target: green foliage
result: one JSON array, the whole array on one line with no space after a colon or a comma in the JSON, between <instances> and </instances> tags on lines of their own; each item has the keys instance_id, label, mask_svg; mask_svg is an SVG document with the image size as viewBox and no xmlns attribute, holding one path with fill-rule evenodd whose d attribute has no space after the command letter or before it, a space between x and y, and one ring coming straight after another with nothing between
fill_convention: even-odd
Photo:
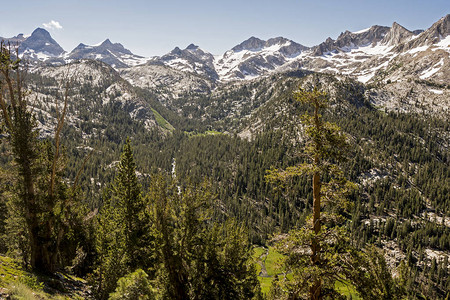
<instances>
[{"instance_id":1,"label":"green foliage","mask_svg":"<svg viewBox=\"0 0 450 300\"><path fill-rule=\"evenodd\" d=\"M284 256L275 248L271 246L268 249L268 254L264 261L265 266L268 274L270 276L274 276L278 274L281 274L283 270L282 265L283 260Z\"/></svg>"},{"instance_id":2,"label":"green foliage","mask_svg":"<svg viewBox=\"0 0 450 300\"><path fill-rule=\"evenodd\" d=\"M94 295L100 299L106 299L110 292L112 292L116 288L117 280L123 276L128 272L127 261L129 258L125 250L126 244L123 224L118 224L112 221L115 217L119 217L118 213L112 209L104 209L97 226L96 241L96 247L98 258L97 267L94 272L94 277L90 280L93 287Z\"/></svg>"},{"instance_id":3,"label":"green foliage","mask_svg":"<svg viewBox=\"0 0 450 300\"><path fill-rule=\"evenodd\" d=\"M289 232L288 238L278 243L279 249L283 249L287 258L285 262L286 268L293 272L293 281L285 282L284 289L291 299L300 299L309 295L310 299L321 299L323 295L336 296L335 281L342 280L345 268L345 260L341 262L341 258L350 259L343 254L351 253L348 241L344 240L345 235L339 226L342 221L339 212L346 210L348 206L346 197L354 186L348 182L340 168L336 163L343 160L348 144L346 136L340 132L340 128L334 124L323 121L320 113L328 106L328 95L315 87L310 91L306 91L300 88L294 95L297 101L310 106L314 109L313 113L303 115L302 122L306 142L303 151L309 162L282 170L271 170L266 177L267 180L280 180L285 182L289 177L307 174L313 177L313 210L310 222L311 226ZM327 215L322 214L322 197L327 205L328 211ZM274 295L279 293L284 288L275 287ZM332 225L328 230L324 225L326 224Z\"/></svg>"},{"instance_id":4,"label":"green foliage","mask_svg":"<svg viewBox=\"0 0 450 300\"><path fill-rule=\"evenodd\" d=\"M171 132L172 131L176 129L166 120L154 109L152 109L153 113L155 117L155 119L159 126Z\"/></svg>"},{"instance_id":5,"label":"green foliage","mask_svg":"<svg viewBox=\"0 0 450 300\"><path fill-rule=\"evenodd\" d=\"M260 282L261 287L261 291L263 295L268 295L270 289L273 281L278 280L278 276L286 276L291 279L291 274L286 274L283 266L283 262L284 256L273 247L271 246L267 248L259 247L254 248L255 251L253 255L254 259L256 263L258 278Z\"/></svg>"},{"instance_id":6,"label":"green foliage","mask_svg":"<svg viewBox=\"0 0 450 300\"><path fill-rule=\"evenodd\" d=\"M60 273L56 276L51 275L47 276L41 273L34 273L28 270L21 265L20 261L4 256L0 255L0 294L7 299L47 300L48 299L83 299L87 296L86 291L87 287L84 281L72 276Z\"/></svg>"},{"instance_id":7,"label":"green foliage","mask_svg":"<svg viewBox=\"0 0 450 300\"><path fill-rule=\"evenodd\" d=\"M336 291L347 299L351 299L358 300L362 299L357 292L354 286L352 285L348 282L336 281L335 284L335 289Z\"/></svg>"},{"instance_id":8,"label":"green foliage","mask_svg":"<svg viewBox=\"0 0 450 300\"><path fill-rule=\"evenodd\" d=\"M317 236L310 228L303 228L303 229L291 231L288 236L277 243L277 250L284 254L284 267L288 273L292 273L292 279L285 278L274 282L273 292L276 297L290 297L293 299L303 299L309 297L310 289L317 280L321 280L321 294L331 299L339 295L335 285L336 281L345 281L351 273L353 269L358 269L358 265L354 264L355 250L351 247L349 239L344 229L340 228L327 229L323 227L321 231ZM320 264L316 265L312 264L310 250L313 239L319 242L319 246L321 250Z\"/></svg>"},{"instance_id":9,"label":"green foliage","mask_svg":"<svg viewBox=\"0 0 450 300\"><path fill-rule=\"evenodd\" d=\"M111 293L109 299L112 300L148 300L155 299L153 294L148 276L142 269L137 269L136 271L127 275L123 277L118 280L117 287L114 293Z\"/></svg>"},{"instance_id":10,"label":"green foliage","mask_svg":"<svg viewBox=\"0 0 450 300\"><path fill-rule=\"evenodd\" d=\"M32 289L43 289L43 283L38 281L37 277L33 274L29 273L22 267L18 261L8 257L0 256L0 286L6 286L11 285L18 281Z\"/></svg>"},{"instance_id":11,"label":"green foliage","mask_svg":"<svg viewBox=\"0 0 450 300\"><path fill-rule=\"evenodd\" d=\"M361 266L358 268L354 268L354 271L348 275L355 284L357 290L363 299L401 299L406 296L406 292L403 280L405 275L403 269L398 279L394 279L384 257L384 253L374 247L368 249L367 253L359 253L358 261L354 261L353 266Z\"/></svg>"},{"instance_id":12,"label":"green foliage","mask_svg":"<svg viewBox=\"0 0 450 300\"><path fill-rule=\"evenodd\" d=\"M98 255L98 266L95 271L94 277L96 289L95 291L98 297L104 299L115 289L118 279L130 271L138 267L149 267L152 263L153 247L149 219L146 213L144 199L141 194L141 187L137 179L134 160L129 139L126 140L117 170L117 174L110 193L105 195L105 203L101 210L97 225L96 240L96 247Z\"/></svg>"},{"instance_id":13,"label":"green foliage","mask_svg":"<svg viewBox=\"0 0 450 300\"><path fill-rule=\"evenodd\" d=\"M211 223L211 203L214 198L211 192L211 188L206 182L198 186L190 184L183 188L178 186L172 179L160 175L154 177L148 195L152 218L158 237L157 242L160 246L158 256L163 265L158 272L158 279L161 295L165 299L250 299L257 296L259 292L259 284L257 280L247 233L243 228L233 221L226 222L222 225Z\"/></svg>"}]
</instances>

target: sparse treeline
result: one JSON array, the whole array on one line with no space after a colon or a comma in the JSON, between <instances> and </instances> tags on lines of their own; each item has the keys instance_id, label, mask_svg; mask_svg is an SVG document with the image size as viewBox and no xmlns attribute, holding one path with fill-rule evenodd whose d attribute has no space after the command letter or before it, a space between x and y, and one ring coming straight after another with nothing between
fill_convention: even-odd
<instances>
[{"instance_id":1,"label":"sparse treeline","mask_svg":"<svg viewBox=\"0 0 450 300\"><path fill-rule=\"evenodd\" d=\"M266 180L267 170L306 163L303 140L299 138L299 115L308 110L307 106L294 102L288 93L272 104L288 107L279 124L269 116L259 116L270 121L250 140L227 134L197 134L191 130L208 126L179 118L173 112L157 107L178 129L171 133L145 129L144 124L135 121L117 103L97 104L101 113L94 117L89 109L81 105L76 108L81 119L97 121L62 127L64 149L55 138L39 138L35 123L43 114L16 114L9 96L19 94L19 86L14 86L11 92L2 87L3 106L2 115L0 182L0 251L22 259L33 268L43 271L66 270L89 279L94 298L133 299L133 294L149 299L248 299L262 297L252 257L252 245L269 245L272 237L292 232L285 245L286 265L297 277L287 282L276 281L269 297L280 298L290 295L302 299L321 282L323 298L337 296L333 277L319 274L340 267L339 282L350 283L367 299L384 299L406 292L410 298L443 297L450 288L448 259L428 259L426 249L445 251L450 250L450 231L436 213L448 214L449 157L443 144L442 132L448 132L448 124L437 119L426 120L410 114L382 113L365 101L361 86L343 82L330 108L325 109L326 118L338 124L349 137L351 158L341 164L342 170L360 187L346 197L349 205L339 211L339 217L327 217L320 238L307 232L290 230L305 227L314 206L313 179L307 176L292 175L279 186ZM390 265L401 276L394 280L386 264L383 253L369 245L383 248L392 240L405 255L400 266ZM321 244L319 257L326 262L317 270L320 259L307 268L310 260L299 257L299 245L309 239ZM2 57L2 67L14 82L19 63L5 52ZM86 82L78 92L93 99L101 96L101 87L93 88ZM23 150L31 162L30 176L24 171ZM226 96L248 97L249 90L245 89ZM46 256L36 261L36 246ZM37 85L42 78L33 74L31 80ZM64 102L54 112L60 118ZM16 131L14 126L28 126L26 131ZM322 179L328 183L331 176L324 171ZM8 116L20 125L8 125ZM309 271L316 280L304 280ZM209 111L212 116L219 118L220 112ZM343 261L350 252L353 260ZM327 231L336 238L327 240ZM65 93L53 95L63 100ZM270 113L270 106L260 111ZM314 282L307 288L300 285ZM359 271L371 268L369 273ZM1 82L7 86L4 76ZM174 166L176 177L171 173Z\"/></svg>"}]
</instances>

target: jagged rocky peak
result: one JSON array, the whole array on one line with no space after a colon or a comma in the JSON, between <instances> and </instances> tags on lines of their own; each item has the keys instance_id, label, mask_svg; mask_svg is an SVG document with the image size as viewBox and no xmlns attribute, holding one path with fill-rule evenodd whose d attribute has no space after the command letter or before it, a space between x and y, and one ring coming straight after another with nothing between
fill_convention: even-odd
<instances>
[{"instance_id":1,"label":"jagged rocky peak","mask_svg":"<svg viewBox=\"0 0 450 300\"><path fill-rule=\"evenodd\" d=\"M104 42L102 42L100 46L109 46L113 45L109 39L108 37Z\"/></svg>"},{"instance_id":2,"label":"jagged rocky peak","mask_svg":"<svg viewBox=\"0 0 450 300\"><path fill-rule=\"evenodd\" d=\"M132 55L132 52L124 47L122 44L118 43L113 43L108 39L107 39L99 45L98 48L101 48L115 51L116 52L120 52L120 53Z\"/></svg>"},{"instance_id":3,"label":"jagged rocky peak","mask_svg":"<svg viewBox=\"0 0 450 300\"><path fill-rule=\"evenodd\" d=\"M182 51L178 46L174 48L169 54L176 55L178 55L182 53Z\"/></svg>"},{"instance_id":4,"label":"jagged rocky peak","mask_svg":"<svg viewBox=\"0 0 450 300\"><path fill-rule=\"evenodd\" d=\"M329 38L324 42L317 46L313 47L313 55L318 56L324 55L328 52L336 52L343 51L345 52L355 48L364 46L375 45L379 42L385 37L388 32L390 28L385 26L375 25L369 28L355 32L351 32L347 30L339 35L339 37L335 40Z\"/></svg>"},{"instance_id":5,"label":"jagged rocky peak","mask_svg":"<svg viewBox=\"0 0 450 300\"><path fill-rule=\"evenodd\" d=\"M304 46L286 38L282 37L276 37L278 38L274 38L267 40L266 45L266 47L270 47L274 45L279 45L281 46L279 50L281 54L287 57L294 57L300 54L301 52L309 49L308 47Z\"/></svg>"},{"instance_id":6,"label":"jagged rocky peak","mask_svg":"<svg viewBox=\"0 0 450 300\"><path fill-rule=\"evenodd\" d=\"M391 46L395 46L409 39L413 36L415 35L415 34L404 27L395 22L394 22L392 26L386 35L381 42L382 44Z\"/></svg>"},{"instance_id":7,"label":"jagged rocky peak","mask_svg":"<svg viewBox=\"0 0 450 300\"><path fill-rule=\"evenodd\" d=\"M6 43L10 43L12 45L18 45L23 42L26 38L24 35L24 34L21 33L16 36L9 38L0 37L0 41L2 41Z\"/></svg>"},{"instance_id":8,"label":"jagged rocky peak","mask_svg":"<svg viewBox=\"0 0 450 300\"><path fill-rule=\"evenodd\" d=\"M176 58L193 59L197 60L208 61L213 60L213 56L211 53L203 51L200 47L192 43L189 45L184 49L183 50L178 47L175 47L172 51L165 55L164 55L160 58L161 60L166 61L171 60Z\"/></svg>"},{"instance_id":9,"label":"jagged rocky peak","mask_svg":"<svg viewBox=\"0 0 450 300\"><path fill-rule=\"evenodd\" d=\"M283 37L277 37L275 38L271 38L266 41L266 46L270 47L270 46L278 44L278 45L282 45L288 43L289 43L293 42L288 39Z\"/></svg>"},{"instance_id":10,"label":"jagged rocky peak","mask_svg":"<svg viewBox=\"0 0 450 300\"><path fill-rule=\"evenodd\" d=\"M63 48L52 38L49 32L42 28L38 28L33 31L30 37L23 40L19 47L19 53L29 52L38 53L44 53L51 56L59 56L65 52Z\"/></svg>"},{"instance_id":11,"label":"jagged rocky peak","mask_svg":"<svg viewBox=\"0 0 450 300\"><path fill-rule=\"evenodd\" d=\"M52 39L50 33L46 30L42 28L36 28L32 33L30 37L29 38L45 40L49 40Z\"/></svg>"},{"instance_id":12,"label":"jagged rocky peak","mask_svg":"<svg viewBox=\"0 0 450 300\"><path fill-rule=\"evenodd\" d=\"M256 51L261 50L264 46L266 42L266 41L260 39L253 36L251 37L240 44L236 46L231 49L232 50L235 52L238 52L243 50Z\"/></svg>"},{"instance_id":13,"label":"jagged rocky peak","mask_svg":"<svg viewBox=\"0 0 450 300\"><path fill-rule=\"evenodd\" d=\"M450 35L450 14L448 14L435 23L428 29L421 34L421 40L425 39L427 40L432 44L434 44L445 38L449 35Z\"/></svg>"},{"instance_id":14,"label":"jagged rocky peak","mask_svg":"<svg viewBox=\"0 0 450 300\"><path fill-rule=\"evenodd\" d=\"M448 14L439 20L435 23L429 28L423 32L416 38L408 42L403 45L399 45L396 50L399 51L404 51L419 47L425 46L429 46L437 43L444 39L450 35L450 14Z\"/></svg>"},{"instance_id":15,"label":"jagged rocky peak","mask_svg":"<svg viewBox=\"0 0 450 300\"><path fill-rule=\"evenodd\" d=\"M297 55L302 51L303 51L309 48L303 45L293 42L293 41L283 37L279 37L271 38L266 41L252 36L240 44L236 46L231 49L232 52L239 52L245 50L255 52L261 51L262 50L274 46L279 46L279 48L276 47L272 50L276 51L280 51L283 55L288 56L293 56Z\"/></svg>"},{"instance_id":16,"label":"jagged rocky peak","mask_svg":"<svg viewBox=\"0 0 450 300\"><path fill-rule=\"evenodd\" d=\"M68 56L69 60L89 59L93 59L102 61L114 67L119 68L123 68L139 64L145 63L147 60L141 56L135 55L129 50L125 48L122 44L118 43L113 43L108 39L99 44L92 46L81 43L75 48L72 50Z\"/></svg>"},{"instance_id":17,"label":"jagged rocky peak","mask_svg":"<svg viewBox=\"0 0 450 300\"><path fill-rule=\"evenodd\" d=\"M179 47L175 47L172 51L160 57L153 57L150 61L148 65L162 64L178 70L200 75L210 79L214 81L218 79L218 76L213 64L214 60L214 56L210 53L202 50L199 46L191 43L184 49L180 49Z\"/></svg>"},{"instance_id":18,"label":"jagged rocky peak","mask_svg":"<svg viewBox=\"0 0 450 300\"><path fill-rule=\"evenodd\" d=\"M430 31L434 33L434 37L439 39L447 37L450 33L450 14L447 14L446 16L442 18L437 22L430 28Z\"/></svg>"},{"instance_id":19,"label":"jagged rocky peak","mask_svg":"<svg viewBox=\"0 0 450 300\"><path fill-rule=\"evenodd\" d=\"M367 29L356 32L347 31L341 34L336 41L337 46L341 47L341 48L345 47L360 46L366 46L370 44L374 45L383 39L390 29L389 27L383 26L375 25Z\"/></svg>"},{"instance_id":20,"label":"jagged rocky peak","mask_svg":"<svg viewBox=\"0 0 450 300\"><path fill-rule=\"evenodd\" d=\"M196 45L192 43L188 46L187 46L186 50L196 50L200 49L199 46Z\"/></svg>"},{"instance_id":21,"label":"jagged rocky peak","mask_svg":"<svg viewBox=\"0 0 450 300\"><path fill-rule=\"evenodd\" d=\"M184 53L189 53L195 56L200 59L205 60L213 60L214 58L212 54L201 49L199 46L192 43L186 47L184 51L186 52Z\"/></svg>"},{"instance_id":22,"label":"jagged rocky peak","mask_svg":"<svg viewBox=\"0 0 450 300\"><path fill-rule=\"evenodd\" d=\"M334 44L335 40L334 40L330 37L328 37L324 42L314 47L313 46L313 50L312 54L315 56L320 56L326 53L326 52L330 52L334 50Z\"/></svg>"},{"instance_id":23,"label":"jagged rocky peak","mask_svg":"<svg viewBox=\"0 0 450 300\"><path fill-rule=\"evenodd\" d=\"M92 48L94 47L87 45L83 43L80 43L79 45L74 48L71 52L71 53L82 50Z\"/></svg>"},{"instance_id":24,"label":"jagged rocky peak","mask_svg":"<svg viewBox=\"0 0 450 300\"><path fill-rule=\"evenodd\" d=\"M227 51L220 57L215 60L215 67L222 80L227 81L254 78L274 71L291 61L295 60L302 52L309 48L283 37L277 37L269 39L266 41L252 36L248 39L238 45Z\"/></svg>"}]
</instances>

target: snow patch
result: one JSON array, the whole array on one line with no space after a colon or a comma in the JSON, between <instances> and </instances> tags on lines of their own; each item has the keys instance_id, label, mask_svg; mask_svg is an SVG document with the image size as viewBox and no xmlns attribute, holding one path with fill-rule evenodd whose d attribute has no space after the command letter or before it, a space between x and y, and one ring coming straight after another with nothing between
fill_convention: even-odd
<instances>
[{"instance_id":1,"label":"snow patch","mask_svg":"<svg viewBox=\"0 0 450 300\"><path fill-rule=\"evenodd\" d=\"M441 49L445 50L450 51L450 35L443 39L439 42L434 45L438 48L434 48L433 51L435 51L439 49Z\"/></svg>"},{"instance_id":2,"label":"snow patch","mask_svg":"<svg viewBox=\"0 0 450 300\"><path fill-rule=\"evenodd\" d=\"M368 31L372 28L370 27L365 29L364 29L354 32L351 33L358 34L363 33Z\"/></svg>"},{"instance_id":3,"label":"snow patch","mask_svg":"<svg viewBox=\"0 0 450 300\"><path fill-rule=\"evenodd\" d=\"M363 83L367 83L375 74L375 72L367 74L364 75L361 75L357 77L357 80Z\"/></svg>"},{"instance_id":4,"label":"snow patch","mask_svg":"<svg viewBox=\"0 0 450 300\"><path fill-rule=\"evenodd\" d=\"M405 53L414 54L420 52L426 51L429 47L430 46L424 45L426 46L422 46L411 49Z\"/></svg>"},{"instance_id":5,"label":"snow patch","mask_svg":"<svg viewBox=\"0 0 450 300\"><path fill-rule=\"evenodd\" d=\"M443 94L443 91L442 90L430 89L429 90L429 91L435 94Z\"/></svg>"},{"instance_id":6,"label":"snow patch","mask_svg":"<svg viewBox=\"0 0 450 300\"><path fill-rule=\"evenodd\" d=\"M444 60L442 59L432 67L422 72L420 76L419 75L420 79L426 79L430 77L439 71L442 67L444 63Z\"/></svg>"}]
</instances>

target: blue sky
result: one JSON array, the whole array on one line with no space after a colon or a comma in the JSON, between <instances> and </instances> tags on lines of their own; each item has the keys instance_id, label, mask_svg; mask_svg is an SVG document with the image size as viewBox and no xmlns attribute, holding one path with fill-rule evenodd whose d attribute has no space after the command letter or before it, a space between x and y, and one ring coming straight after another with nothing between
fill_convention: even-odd
<instances>
[{"instance_id":1,"label":"blue sky","mask_svg":"<svg viewBox=\"0 0 450 300\"><path fill-rule=\"evenodd\" d=\"M51 1L21 0L19 1L4 1L0 7L0 36L11 37L20 33L29 34L38 27L50 26L48 30L54 38L66 51L70 51L80 43L91 45L96 44L108 38L113 42L119 42L136 54L149 56L165 54L175 47L185 48L188 44L193 43L214 54L221 54L251 36L267 39L273 37L282 36L307 46L317 45L328 37L336 38L344 30L356 31L375 25L391 26L394 21L411 30L428 28L435 22L450 12L450 0L380 0L376 1L354 0L232 0L225 1L205 0L167 0L163 1L125 0L55 0ZM60 24L50 24L52 20Z\"/></svg>"}]
</instances>

